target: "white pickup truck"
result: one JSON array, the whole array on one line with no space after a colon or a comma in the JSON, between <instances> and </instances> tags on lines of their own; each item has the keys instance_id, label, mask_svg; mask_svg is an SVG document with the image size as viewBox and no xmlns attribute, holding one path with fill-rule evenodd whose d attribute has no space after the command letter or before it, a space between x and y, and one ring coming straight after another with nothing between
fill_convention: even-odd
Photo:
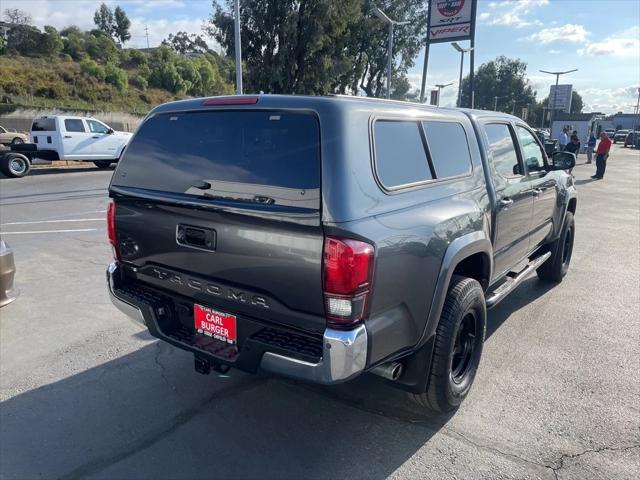
<instances>
[{"instance_id":1,"label":"white pickup truck","mask_svg":"<svg viewBox=\"0 0 640 480\"><path fill-rule=\"evenodd\" d=\"M58 160L91 161L99 168L108 168L111 164L118 161L132 134L127 132L118 132L96 119L89 117L55 116L44 116L33 120L30 134L32 143L37 144L38 152L37 157L46 160Z\"/></svg>"}]
</instances>

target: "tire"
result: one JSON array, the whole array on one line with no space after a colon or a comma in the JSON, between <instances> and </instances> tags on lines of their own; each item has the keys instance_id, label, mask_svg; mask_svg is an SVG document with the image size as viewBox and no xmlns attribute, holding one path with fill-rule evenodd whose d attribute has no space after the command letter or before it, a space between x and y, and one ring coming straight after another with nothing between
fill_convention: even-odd
<instances>
[{"instance_id":1,"label":"tire","mask_svg":"<svg viewBox=\"0 0 640 480\"><path fill-rule=\"evenodd\" d=\"M551 257L537 269L537 274L540 280L558 283L561 282L568 271L572 254L575 235L575 225L573 213L569 211L566 213L562 231L558 239L548 245L548 249L551 253Z\"/></svg>"},{"instance_id":2,"label":"tire","mask_svg":"<svg viewBox=\"0 0 640 480\"><path fill-rule=\"evenodd\" d=\"M467 396L473 383L480 361L486 330L486 307L484 293L480 284L475 279L455 276L452 280L445 301L441 317L436 332L433 357L426 392L419 394L409 394L410 398L417 404L434 412L443 413L455 410Z\"/></svg>"},{"instance_id":3,"label":"tire","mask_svg":"<svg viewBox=\"0 0 640 480\"><path fill-rule=\"evenodd\" d=\"M25 176L29 173L31 166L30 160L24 155L17 153L9 153L4 155L0 160L0 170L7 176L13 178L21 178Z\"/></svg>"},{"instance_id":4,"label":"tire","mask_svg":"<svg viewBox=\"0 0 640 480\"><path fill-rule=\"evenodd\" d=\"M93 161L94 165L100 169L105 169L109 168L112 162L109 160L101 160L97 161Z\"/></svg>"},{"instance_id":5,"label":"tire","mask_svg":"<svg viewBox=\"0 0 640 480\"><path fill-rule=\"evenodd\" d=\"M19 137L15 137L11 142L11 144L23 144L25 143L23 139Z\"/></svg>"}]
</instances>

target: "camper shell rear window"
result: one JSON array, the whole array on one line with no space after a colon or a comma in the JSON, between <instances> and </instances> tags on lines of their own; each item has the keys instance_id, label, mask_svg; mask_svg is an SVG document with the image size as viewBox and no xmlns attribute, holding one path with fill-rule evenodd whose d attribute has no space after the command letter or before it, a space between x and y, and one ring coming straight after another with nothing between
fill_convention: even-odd
<instances>
[{"instance_id":1,"label":"camper shell rear window","mask_svg":"<svg viewBox=\"0 0 640 480\"><path fill-rule=\"evenodd\" d=\"M31 131L56 131L56 126L54 118L41 118L39 119L35 119L32 124Z\"/></svg>"}]
</instances>

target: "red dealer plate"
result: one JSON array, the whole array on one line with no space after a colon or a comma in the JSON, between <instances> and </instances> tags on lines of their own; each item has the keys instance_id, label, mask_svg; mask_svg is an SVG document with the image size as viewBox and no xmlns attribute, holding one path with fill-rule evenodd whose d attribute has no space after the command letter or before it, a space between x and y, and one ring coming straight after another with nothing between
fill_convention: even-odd
<instances>
[{"instance_id":1,"label":"red dealer plate","mask_svg":"<svg viewBox=\"0 0 640 480\"><path fill-rule=\"evenodd\" d=\"M195 328L197 332L231 344L236 344L237 339L236 326L236 316L234 315L218 311L195 303L194 308L194 314Z\"/></svg>"}]
</instances>

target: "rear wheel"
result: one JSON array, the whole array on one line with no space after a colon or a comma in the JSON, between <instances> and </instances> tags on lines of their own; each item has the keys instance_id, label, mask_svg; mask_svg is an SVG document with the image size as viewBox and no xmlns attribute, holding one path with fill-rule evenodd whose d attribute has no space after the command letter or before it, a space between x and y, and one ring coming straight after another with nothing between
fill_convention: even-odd
<instances>
[{"instance_id":1,"label":"rear wheel","mask_svg":"<svg viewBox=\"0 0 640 480\"><path fill-rule=\"evenodd\" d=\"M13 139L11 143L14 144L23 144L24 142L23 138L17 137Z\"/></svg>"},{"instance_id":2,"label":"rear wheel","mask_svg":"<svg viewBox=\"0 0 640 480\"><path fill-rule=\"evenodd\" d=\"M95 161L93 162L95 166L101 169L104 169L109 168L112 162L108 160L101 160L99 161Z\"/></svg>"},{"instance_id":3,"label":"rear wheel","mask_svg":"<svg viewBox=\"0 0 640 480\"><path fill-rule=\"evenodd\" d=\"M572 255L575 233L575 225L573 213L568 211L565 216L562 232L558 239L551 243L548 248L551 253L551 257L541 266L537 270L537 275L541 280L553 282L561 282L568 271Z\"/></svg>"},{"instance_id":4,"label":"rear wheel","mask_svg":"<svg viewBox=\"0 0 640 480\"><path fill-rule=\"evenodd\" d=\"M469 393L479 365L486 329L486 309L484 293L479 283L474 279L463 277L454 277L447 295L436 334L433 358L429 375L427 392L409 395L419 405L433 411L441 413L453 410L459 406Z\"/></svg>"},{"instance_id":5,"label":"rear wheel","mask_svg":"<svg viewBox=\"0 0 640 480\"><path fill-rule=\"evenodd\" d=\"M6 176L14 178L20 178L25 176L29 173L31 166L29 159L24 155L17 153L10 153L5 155L0 161L0 169Z\"/></svg>"}]
</instances>

